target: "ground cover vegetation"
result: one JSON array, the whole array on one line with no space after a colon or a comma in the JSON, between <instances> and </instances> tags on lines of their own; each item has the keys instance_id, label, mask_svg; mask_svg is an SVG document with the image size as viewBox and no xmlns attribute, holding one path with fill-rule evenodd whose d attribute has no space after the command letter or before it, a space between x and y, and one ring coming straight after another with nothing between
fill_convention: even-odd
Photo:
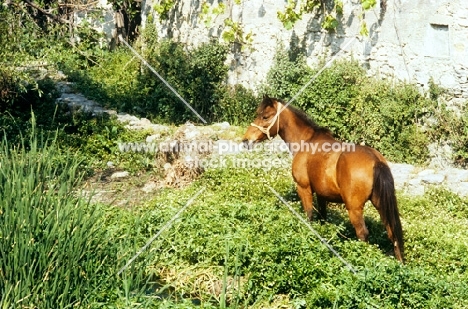
<instances>
[{"instance_id":1,"label":"ground cover vegetation","mask_svg":"<svg viewBox=\"0 0 468 309\"><path fill-rule=\"evenodd\" d=\"M111 52L99 46L99 35L88 29L80 29L81 44L69 45L66 27L49 25L45 28L23 11L2 6L0 12L0 37L0 255L0 307L5 308L127 308L131 307L178 308L331 308L467 308L468 201L442 189L435 189L422 197L398 196L406 242L407 264L402 265L385 254L391 247L375 210L369 207L366 216L371 235L370 244L359 243L341 205L331 205L330 218L325 224L311 223L359 273L354 275L309 233L264 184L269 184L300 212L300 206L288 168L259 169L210 168L190 185L181 189L163 188L157 196L130 209L92 202L77 189L80 181L113 160L117 166L136 172L160 173L160 169L153 157L139 153L119 153L117 142L143 140L149 132L130 132L112 118L74 111L55 102L58 95L54 80L43 74L45 65L65 72L81 92L105 105L171 124L198 120L123 47ZM342 139L372 145L392 160L403 162L425 162L429 142L450 141L459 165L466 161L467 113L462 110L459 118L441 104L443 92L434 84L426 95L407 83L394 85L366 75L356 62L337 63L325 72L294 102L320 124L329 127ZM210 121L223 121L246 126L251 120L259 98L252 92L240 86L226 86L226 47L212 42L192 51L179 44L158 39L150 26L134 45L171 84ZM290 99L317 70L306 66L304 60L279 50L276 62L261 90L285 100ZM206 188L169 231L165 232L124 271L117 276L119 270L200 188Z\"/></svg>"}]
</instances>

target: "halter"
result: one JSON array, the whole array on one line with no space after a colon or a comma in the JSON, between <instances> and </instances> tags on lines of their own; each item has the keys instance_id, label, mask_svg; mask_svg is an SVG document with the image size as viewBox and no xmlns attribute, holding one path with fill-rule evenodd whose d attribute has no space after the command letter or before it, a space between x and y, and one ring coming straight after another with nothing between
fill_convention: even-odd
<instances>
[{"instance_id":1,"label":"halter","mask_svg":"<svg viewBox=\"0 0 468 309\"><path fill-rule=\"evenodd\" d=\"M281 104L277 103L277 111L271 122L271 124L266 128L260 126L255 124L256 123L251 123L251 127L252 126L258 129L267 136L268 139L271 140L274 138L270 136L270 130L274 124L277 119L277 135L279 132L279 115L281 111L280 109L280 105Z\"/></svg>"}]
</instances>

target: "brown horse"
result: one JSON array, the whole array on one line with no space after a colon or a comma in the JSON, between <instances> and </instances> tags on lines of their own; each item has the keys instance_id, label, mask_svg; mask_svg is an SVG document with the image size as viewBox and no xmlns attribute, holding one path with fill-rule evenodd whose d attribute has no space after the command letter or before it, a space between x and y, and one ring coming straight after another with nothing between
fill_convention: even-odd
<instances>
[{"instance_id":1,"label":"brown horse","mask_svg":"<svg viewBox=\"0 0 468 309\"><path fill-rule=\"evenodd\" d=\"M318 126L303 112L291 106L286 107L282 101L265 96L257 111L257 117L247 130L243 138L246 143L260 142L278 135L285 141L293 154L292 171L293 178L297 185L297 191L309 220L312 220L313 204L313 193L317 194L318 212L322 220L326 220L326 202L344 203L348 212L350 220L355 229L358 238L363 241L367 241L369 233L364 220L363 211L365 202L370 200L378 211L387 231L389 239L393 242L395 256L398 260L403 262L404 250L403 233L398 210L393 177L385 159L379 152L370 147L343 143L334 139L329 129Z\"/></svg>"}]
</instances>

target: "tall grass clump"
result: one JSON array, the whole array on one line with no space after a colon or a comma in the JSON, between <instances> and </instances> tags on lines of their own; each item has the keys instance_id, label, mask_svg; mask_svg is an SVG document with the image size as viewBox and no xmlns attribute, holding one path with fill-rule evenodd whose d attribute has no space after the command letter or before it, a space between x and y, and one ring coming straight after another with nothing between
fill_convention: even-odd
<instances>
[{"instance_id":1,"label":"tall grass clump","mask_svg":"<svg viewBox=\"0 0 468 309\"><path fill-rule=\"evenodd\" d=\"M62 308L80 306L85 298L91 298L113 281L105 280L113 270L117 252L107 235L106 229L102 226L104 215L99 208L90 206L86 200L78 196L72 189L81 179L78 167L80 162L74 154L60 152L56 139L44 145L33 129L30 137L24 138L24 144L29 145L11 148L6 138L0 143L1 168L0 173L0 308Z\"/></svg>"}]
</instances>

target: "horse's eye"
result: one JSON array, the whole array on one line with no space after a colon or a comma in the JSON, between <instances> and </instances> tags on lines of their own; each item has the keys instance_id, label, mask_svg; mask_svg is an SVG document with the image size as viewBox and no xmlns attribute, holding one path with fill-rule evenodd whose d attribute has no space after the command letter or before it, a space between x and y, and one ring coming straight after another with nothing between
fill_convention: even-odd
<instances>
[{"instance_id":1,"label":"horse's eye","mask_svg":"<svg viewBox=\"0 0 468 309\"><path fill-rule=\"evenodd\" d=\"M262 117L263 120L266 120L270 117L265 116Z\"/></svg>"}]
</instances>

